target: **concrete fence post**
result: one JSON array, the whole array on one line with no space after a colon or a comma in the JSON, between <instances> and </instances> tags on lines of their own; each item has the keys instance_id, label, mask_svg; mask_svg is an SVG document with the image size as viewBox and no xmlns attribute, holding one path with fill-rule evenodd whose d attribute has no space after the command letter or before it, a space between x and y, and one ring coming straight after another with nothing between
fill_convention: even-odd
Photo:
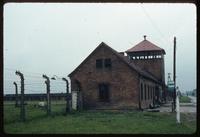
<instances>
[{"instance_id":1,"label":"concrete fence post","mask_svg":"<svg viewBox=\"0 0 200 137\"><path fill-rule=\"evenodd\" d=\"M15 107L18 107L19 105L18 99L19 101L18 96L18 87L16 82L13 82L13 83L15 86Z\"/></svg>"},{"instance_id":2,"label":"concrete fence post","mask_svg":"<svg viewBox=\"0 0 200 137\"><path fill-rule=\"evenodd\" d=\"M44 75L43 74L43 78L45 78L46 79L45 84L46 84L47 96L47 115L50 115L51 113L51 103L50 90L50 81L48 76Z\"/></svg>"},{"instance_id":3,"label":"concrete fence post","mask_svg":"<svg viewBox=\"0 0 200 137\"><path fill-rule=\"evenodd\" d=\"M20 117L22 121L25 121L25 110L24 97L24 78L23 74L19 71L15 71L17 72L15 74L19 76L20 76L21 82L21 102L20 107L21 105Z\"/></svg>"}]
</instances>

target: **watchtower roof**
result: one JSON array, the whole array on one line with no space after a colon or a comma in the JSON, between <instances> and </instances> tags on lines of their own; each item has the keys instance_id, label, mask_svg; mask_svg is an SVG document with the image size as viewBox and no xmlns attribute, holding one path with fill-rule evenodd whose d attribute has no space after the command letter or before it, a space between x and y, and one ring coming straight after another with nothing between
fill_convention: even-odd
<instances>
[{"instance_id":1,"label":"watchtower roof","mask_svg":"<svg viewBox=\"0 0 200 137\"><path fill-rule=\"evenodd\" d=\"M141 52L155 52L153 51L157 52L157 51L162 53L165 54L165 50L159 47L147 40L146 41L146 36L144 36L144 40L139 43L133 47L127 50L126 53L130 53Z\"/></svg>"}]
</instances>

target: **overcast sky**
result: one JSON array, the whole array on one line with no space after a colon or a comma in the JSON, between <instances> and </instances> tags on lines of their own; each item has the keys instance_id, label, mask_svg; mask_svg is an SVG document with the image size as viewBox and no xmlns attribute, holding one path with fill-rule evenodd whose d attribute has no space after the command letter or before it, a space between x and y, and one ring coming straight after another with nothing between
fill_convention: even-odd
<instances>
[{"instance_id":1,"label":"overcast sky","mask_svg":"<svg viewBox=\"0 0 200 137\"><path fill-rule=\"evenodd\" d=\"M47 74L50 78L54 75L61 77L66 77L103 41L117 51L125 51L143 40L143 35L147 35L147 39L158 46L162 48L166 51L165 60L165 75L167 84L167 75L169 72L173 74L173 37L177 36L177 84L182 92L196 88L196 8L194 4L134 4L128 3L124 4L108 3L89 3L85 4L71 3L60 4L34 3L9 3L4 5L4 33L4 93L15 93L13 81L17 81L19 86L19 77L15 75L15 70L20 70L25 76L25 93L45 93L45 84L41 74ZM65 82L58 79L51 83L52 92L65 92Z\"/></svg>"}]
</instances>

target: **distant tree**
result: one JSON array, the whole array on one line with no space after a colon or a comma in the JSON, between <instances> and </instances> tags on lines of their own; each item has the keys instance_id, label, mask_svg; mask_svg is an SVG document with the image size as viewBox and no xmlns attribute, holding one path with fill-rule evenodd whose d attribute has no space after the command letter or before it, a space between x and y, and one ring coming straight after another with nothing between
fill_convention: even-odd
<instances>
[{"instance_id":1,"label":"distant tree","mask_svg":"<svg viewBox=\"0 0 200 137\"><path fill-rule=\"evenodd\" d=\"M192 92L192 96L195 96L195 94L196 93Z\"/></svg>"}]
</instances>

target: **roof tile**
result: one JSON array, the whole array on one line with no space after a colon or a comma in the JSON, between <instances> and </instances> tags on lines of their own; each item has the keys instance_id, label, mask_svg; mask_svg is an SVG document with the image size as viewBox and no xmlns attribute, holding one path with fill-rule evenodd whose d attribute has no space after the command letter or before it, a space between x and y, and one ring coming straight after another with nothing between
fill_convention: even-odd
<instances>
[{"instance_id":1,"label":"roof tile","mask_svg":"<svg viewBox=\"0 0 200 137\"><path fill-rule=\"evenodd\" d=\"M133 47L127 50L126 52L134 52L149 51L161 51L165 53L164 49L163 49L159 47L147 40L143 40L143 41L139 43Z\"/></svg>"}]
</instances>

